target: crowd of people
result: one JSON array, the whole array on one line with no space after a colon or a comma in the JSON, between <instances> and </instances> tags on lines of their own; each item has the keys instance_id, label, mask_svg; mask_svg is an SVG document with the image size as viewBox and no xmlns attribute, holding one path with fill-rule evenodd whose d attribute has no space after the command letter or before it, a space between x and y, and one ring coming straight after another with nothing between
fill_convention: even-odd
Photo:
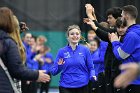
<instances>
[{"instance_id":1,"label":"crowd of people","mask_svg":"<svg viewBox=\"0 0 140 93\"><path fill-rule=\"evenodd\" d=\"M24 64L26 60L26 51L23 45L21 38L20 39L19 23L17 19L13 13L9 8L5 7L1 7L0 10L0 34L1 32L0 37L1 41L0 48L1 46L0 51L1 51L0 53L2 61L7 68L12 78L15 78L19 80L25 80L41 82L49 82L50 80L50 76L48 74L44 73L44 70L35 70L26 68ZM0 86L0 92L3 93L18 93L18 92L14 90L12 85L9 80L9 79L4 72L1 66L0 68L1 71L0 76L1 76L0 81L1 79Z\"/></svg>"},{"instance_id":2,"label":"crowd of people","mask_svg":"<svg viewBox=\"0 0 140 93\"><path fill-rule=\"evenodd\" d=\"M134 79L133 81L126 83L130 85L123 89L116 87L114 87L114 81L117 76L121 73L126 73L125 71L121 72L119 69L119 65L133 62L138 63L139 61L138 54L139 56L139 26L140 25L136 24L136 19L138 15L138 12L136 7L132 5L128 5L121 8L117 7L114 7L107 10L107 17L108 17L107 21L111 28L107 29L105 29L101 26L98 23L95 15L93 6L90 4L86 4L86 11L88 18L84 19L84 22L90 25L94 30L98 37L102 39L103 40L108 42L108 46L106 51L104 63L105 63L105 85L106 93L138 93L139 91L140 84L139 77ZM121 81L119 76L117 80L115 83L115 85L120 84L117 82L119 79L119 83ZM127 75L128 77L128 73L123 75Z\"/></svg>"},{"instance_id":3,"label":"crowd of people","mask_svg":"<svg viewBox=\"0 0 140 93\"><path fill-rule=\"evenodd\" d=\"M45 92L48 93L49 86L51 79L51 75L56 75L60 73L59 90L60 93L140 93L140 76L139 78L140 70L140 63L139 65L140 57L140 25L136 24L136 20L138 15L138 11L136 7L132 5L128 5L121 7L114 7L107 10L107 21L99 23L96 17L94 7L90 4L85 4L87 18L82 19L84 20L82 21L93 28L88 32L87 37L87 42L81 35L81 28L77 25L71 25L67 28L67 32L66 32L68 44L62 48L58 50L55 60L50 52L51 49L44 44L47 42L47 38L41 34L37 37L26 31L28 28L24 22L20 24L17 18L14 14L9 8L5 7L1 7L0 10L0 56L4 64L8 69L8 71L13 80L13 81L21 82L21 89L18 90L19 93L36 93L39 88L41 93ZM5 71L0 67L0 93L16 93L13 88L11 82L10 84L9 79L3 72ZM20 32L23 32L24 34L23 38L20 37ZM85 44L80 43L81 40L84 40Z\"/></svg>"},{"instance_id":4,"label":"crowd of people","mask_svg":"<svg viewBox=\"0 0 140 93\"><path fill-rule=\"evenodd\" d=\"M53 62L53 57L51 53L50 52L50 48L44 44L46 43L44 42L47 42L47 38L42 35L41 35L37 37L34 36L30 33L25 33L23 37L23 44L26 50L26 54L27 56L26 60L25 64L26 62L26 66L28 69L37 70L44 70L46 74L48 74L51 78L50 71L50 67L52 66ZM24 81L22 82L22 86L21 88L23 93L29 93L34 92L32 93L37 93L38 88L40 89L40 93L43 93L44 90L46 93L48 93L48 92L50 81L45 83L41 83L39 84L38 82L34 81Z\"/></svg>"}]
</instances>

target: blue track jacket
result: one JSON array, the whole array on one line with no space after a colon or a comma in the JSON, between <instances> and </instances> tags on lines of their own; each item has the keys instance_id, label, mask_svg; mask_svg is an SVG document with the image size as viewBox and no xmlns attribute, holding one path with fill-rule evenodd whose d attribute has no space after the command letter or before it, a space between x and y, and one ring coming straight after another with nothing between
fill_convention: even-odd
<instances>
[{"instance_id":1,"label":"blue track jacket","mask_svg":"<svg viewBox=\"0 0 140 93\"><path fill-rule=\"evenodd\" d=\"M112 42L113 47L113 51L117 59L118 58L120 61L121 59L123 63L134 62L140 62L140 25L139 25L133 24L135 25L130 26L127 30L126 34L124 38L123 43L121 43L117 41ZM137 78L137 79L132 82L131 83L131 84L140 85L140 77Z\"/></svg>"},{"instance_id":2,"label":"blue track jacket","mask_svg":"<svg viewBox=\"0 0 140 93\"><path fill-rule=\"evenodd\" d=\"M59 73L60 72L61 72L60 83L59 81L60 85L61 86L67 88L77 88L87 85L90 78L91 78L96 75L95 74L95 73L93 64L90 52L88 48L82 45L77 45L75 50L72 50L71 46L67 45L66 47L60 49L58 52L56 60L53 65L51 71L52 75L55 75ZM58 65L58 61L61 57L66 62L62 65Z\"/></svg>"}]
</instances>

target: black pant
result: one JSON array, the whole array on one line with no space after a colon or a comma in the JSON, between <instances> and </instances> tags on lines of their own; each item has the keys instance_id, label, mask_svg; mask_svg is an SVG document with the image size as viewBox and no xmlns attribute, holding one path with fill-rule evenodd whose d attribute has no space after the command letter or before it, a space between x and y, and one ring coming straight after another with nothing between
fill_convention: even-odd
<instances>
[{"instance_id":1,"label":"black pant","mask_svg":"<svg viewBox=\"0 0 140 93\"><path fill-rule=\"evenodd\" d=\"M97 90L98 85L97 87L97 81L93 82L93 84L92 93L98 93ZM89 93L90 93L90 92L89 91Z\"/></svg>"},{"instance_id":2,"label":"black pant","mask_svg":"<svg viewBox=\"0 0 140 93\"><path fill-rule=\"evenodd\" d=\"M34 82L30 82L30 84L25 83L28 81L22 81L22 83L21 87L22 93L37 93L37 90L38 86L37 82L33 81Z\"/></svg>"},{"instance_id":3,"label":"black pant","mask_svg":"<svg viewBox=\"0 0 140 93\"><path fill-rule=\"evenodd\" d=\"M88 86L87 85L79 88L65 88L60 86L59 89L59 93L88 93Z\"/></svg>"},{"instance_id":4,"label":"black pant","mask_svg":"<svg viewBox=\"0 0 140 93\"><path fill-rule=\"evenodd\" d=\"M105 76L103 72L102 72L98 74L97 81L97 92L100 93L105 93Z\"/></svg>"},{"instance_id":5,"label":"black pant","mask_svg":"<svg viewBox=\"0 0 140 93\"><path fill-rule=\"evenodd\" d=\"M48 93L49 87L51 81L44 83L39 83L41 84L40 89L40 93L44 93L42 92L45 91L45 93ZM50 77L51 79L51 74L49 72L48 74Z\"/></svg>"},{"instance_id":6,"label":"black pant","mask_svg":"<svg viewBox=\"0 0 140 93\"><path fill-rule=\"evenodd\" d=\"M88 86L88 93L93 93L93 83L90 79L89 81Z\"/></svg>"},{"instance_id":7,"label":"black pant","mask_svg":"<svg viewBox=\"0 0 140 93\"><path fill-rule=\"evenodd\" d=\"M40 92L40 93L44 93L42 92L45 91L45 93L48 93L49 87L50 82L45 82L47 83L41 83Z\"/></svg>"},{"instance_id":8,"label":"black pant","mask_svg":"<svg viewBox=\"0 0 140 93\"><path fill-rule=\"evenodd\" d=\"M109 69L105 71L105 82L106 80L105 84L105 88L106 92L104 93L126 93L125 89L118 89L114 87L114 79L117 77L118 73L119 72L114 71L110 72L112 71L109 71Z\"/></svg>"},{"instance_id":9,"label":"black pant","mask_svg":"<svg viewBox=\"0 0 140 93\"><path fill-rule=\"evenodd\" d=\"M126 93L140 93L140 85L129 85L126 89Z\"/></svg>"}]
</instances>

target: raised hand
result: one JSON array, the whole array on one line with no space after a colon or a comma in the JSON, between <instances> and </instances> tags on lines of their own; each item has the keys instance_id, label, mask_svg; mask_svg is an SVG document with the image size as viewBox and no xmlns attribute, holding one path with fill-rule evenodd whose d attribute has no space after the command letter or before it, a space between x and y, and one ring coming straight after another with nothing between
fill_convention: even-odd
<instances>
[{"instance_id":1,"label":"raised hand","mask_svg":"<svg viewBox=\"0 0 140 93\"><path fill-rule=\"evenodd\" d=\"M85 18L84 17L83 22L91 26L93 29L94 30L96 31L98 27L97 28L95 24L91 19L87 18Z\"/></svg>"},{"instance_id":2,"label":"raised hand","mask_svg":"<svg viewBox=\"0 0 140 93\"><path fill-rule=\"evenodd\" d=\"M89 15L92 15L94 10L94 9L91 4L87 4L85 5L87 17Z\"/></svg>"},{"instance_id":3,"label":"raised hand","mask_svg":"<svg viewBox=\"0 0 140 93\"><path fill-rule=\"evenodd\" d=\"M87 4L85 5L86 9L86 13L88 17L89 18L93 20L96 20L96 18L93 6L91 4Z\"/></svg>"}]
</instances>

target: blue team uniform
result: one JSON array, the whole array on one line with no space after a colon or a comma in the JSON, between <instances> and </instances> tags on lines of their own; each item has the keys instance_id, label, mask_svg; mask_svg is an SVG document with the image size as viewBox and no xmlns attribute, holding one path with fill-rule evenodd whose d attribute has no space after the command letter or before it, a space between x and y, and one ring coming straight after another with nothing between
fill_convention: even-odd
<instances>
[{"instance_id":1,"label":"blue team uniform","mask_svg":"<svg viewBox=\"0 0 140 93\"><path fill-rule=\"evenodd\" d=\"M60 71L61 73L60 82L59 82L60 84L59 85L66 88L77 88L87 85L90 78L91 78L96 75L95 74L95 73L92 60L90 52L88 48L82 45L77 45L75 50L72 50L71 46L68 45L63 48L61 48L58 52L56 59L56 61L55 61L53 66L52 67L51 71L52 75L55 75L59 73ZM62 65L58 65L57 61L61 58L66 62Z\"/></svg>"},{"instance_id":2,"label":"blue team uniform","mask_svg":"<svg viewBox=\"0 0 140 93\"><path fill-rule=\"evenodd\" d=\"M124 38L123 43L121 43L117 41L112 42L113 47L113 51L117 59L118 58L120 61L121 59L123 63L134 62L140 62L140 25L139 25L133 24L135 25L130 26L127 30L126 34ZM131 83L131 84L140 85L140 77L139 77L132 82Z\"/></svg>"}]
</instances>

